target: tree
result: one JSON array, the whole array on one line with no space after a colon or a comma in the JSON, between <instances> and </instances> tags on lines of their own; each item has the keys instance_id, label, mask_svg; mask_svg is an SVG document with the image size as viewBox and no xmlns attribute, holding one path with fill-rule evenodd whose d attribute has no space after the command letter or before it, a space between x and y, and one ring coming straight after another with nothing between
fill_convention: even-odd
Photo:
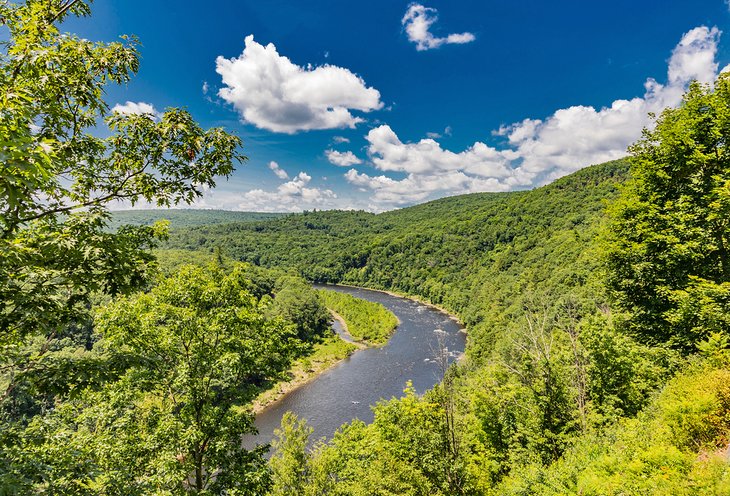
<instances>
[{"instance_id":1,"label":"tree","mask_svg":"<svg viewBox=\"0 0 730 496\"><path fill-rule=\"evenodd\" d=\"M0 3L0 19L9 31L9 39L0 43L0 300L0 345L16 344L32 333L53 337L63 326L87 312L90 295L96 292L112 294L127 293L142 286L149 278L154 258L147 252L164 233L164 228L126 227L112 233L105 231L110 202L123 200L134 204L142 200L162 206L191 202L202 194L202 187L214 187L216 175L230 175L235 161L246 159L239 153L240 139L219 129L203 130L185 110L169 109L161 116L112 114L104 97L106 85L127 83L139 67L136 39L125 37L114 43L96 43L68 34L61 34L58 25L70 15L85 16L91 12L85 0L29 0L21 4Z\"/></svg>"},{"instance_id":2,"label":"tree","mask_svg":"<svg viewBox=\"0 0 730 496\"><path fill-rule=\"evenodd\" d=\"M271 308L272 315L277 315L296 324L299 338L304 341L312 341L324 335L328 331L331 320L329 312L315 290L301 278L292 276L283 276L276 281L276 297Z\"/></svg>"},{"instance_id":3,"label":"tree","mask_svg":"<svg viewBox=\"0 0 730 496\"><path fill-rule=\"evenodd\" d=\"M300 420L291 412L285 412L281 422L281 427L274 432L276 438L272 444L274 452L269 462L272 472L273 485L271 494L275 496L304 496L309 470L308 464L310 456L307 452L307 445L314 430L306 424L306 420Z\"/></svg>"},{"instance_id":4,"label":"tree","mask_svg":"<svg viewBox=\"0 0 730 496\"><path fill-rule=\"evenodd\" d=\"M630 313L629 328L650 343L666 343L689 352L711 332L730 332L730 320L727 316L730 308L730 155L727 146L730 136L730 75L721 74L714 86L692 83L680 107L666 110L660 115L653 130L645 130L641 139L630 148L632 180L619 201L612 209L611 244L608 260L609 284L621 308Z\"/></svg>"},{"instance_id":5,"label":"tree","mask_svg":"<svg viewBox=\"0 0 730 496\"><path fill-rule=\"evenodd\" d=\"M131 366L122 377L100 390L87 389L77 398L64 402L48 415L34 418L13 449L23 451L17 470L30 480L25 490L50 487L63 494L187 494L262 494L268 487L269 479L261 448L250 452L242 447L241 435L254 431L253 417L247 406L265 384L282 376L297 348L295 326L279 318L267 319L260 301L250 294L244 266L237 265L229 275L216 268L183 267L178 274L163 281L148 293L119 298L98 310L95 323L107 346L138 356L138 363Z\"/></svg>"}]
</instances>

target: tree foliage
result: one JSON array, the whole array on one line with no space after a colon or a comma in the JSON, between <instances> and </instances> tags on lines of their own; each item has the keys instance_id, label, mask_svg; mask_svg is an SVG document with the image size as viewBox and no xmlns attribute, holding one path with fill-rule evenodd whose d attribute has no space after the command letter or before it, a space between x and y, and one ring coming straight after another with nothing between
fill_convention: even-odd
<instances>
[{"instance_id":1,"label":"tree foliage","mask_svg":"<svg viewBox=\"0 0 730 496\"><path fill-rule=\"evenodd\" d=\"M724 73L713 86L692 84L679 108L662 111L653 130L645 131L642 139L632 146L631 168L632 180L613 209L613 246L609 261L609 283L622 307L630 313L630 327L650 342L666 343L686 351L694 351L697 343L705 339L713 332L729 332L730 322L727 317L730 301L730 260L728 256L730 237L730 164L726 145L730 135L730 78Z\"/></svg>"},{"instance_id":2,"label":"tree foliage","mask_svg":"<svg viewBox=\"0 0 730 496\"><path fill-rule=\"evenodd\" d=\"M253 419L248 405L266 386L280 378L304 345L296 338L296 324L278 317L267 318L271 297L257 298L250 293L252 283L246 276L246 266L237 265L229 274L218 268L184 267L148 292L117 299L96 311L95 328L101 339L97 346L135 357L119 377L85 389L59 403L50 413L33 417L17 442L13 470L27 489L57 491L61 493L180 494L192 491L198 494L259 494L268 487L268 473L263 462L262 450L247 451L241 444L242 435L253 431Z\"/></svg>"},{"instance_id":3,"label":"tree foliage","mask_svg":"<svg viewBox=\"0 0 730 496\"><path fill-rule=\"evenodd\" d=\"M282 276L276 283L276 297L270 311L274 315L280 316L296 324L299 338L303 341L310 341L322 337L329 328L331 317L322 299L305 281L298 277L290 276Z\"/></svg>"},{"instance_id":4,"label":"tree foliage","mask_svg":"<svg viewBox=\"0 0 730 496\"><path fill-rule=\"evenodd\" d=\"M229 175L235 161L245 159L238 150L241 141L220 129L203 130L185 110L169 109L161 116L111 114L104 98L107 85L127 83L139 67L138 43L132 37L109 43L98 43L60 32L59 26L69 15L88 15L91 9L83 0L29 0L21 4L2 3L0 16L10 35L0 46L0 168L0 301L0 331L3 344L12 343L34 332L49 336L84 312L93 293L119 294L139 288L149 277L152 258L147 252L165 232L153 227L123 228L112 234L105 231L109 202L123 200L133 204L143 200L160 206L189 203L201 195L202 187L214 186L216 175Z\"/></svg>"}]
</instances>

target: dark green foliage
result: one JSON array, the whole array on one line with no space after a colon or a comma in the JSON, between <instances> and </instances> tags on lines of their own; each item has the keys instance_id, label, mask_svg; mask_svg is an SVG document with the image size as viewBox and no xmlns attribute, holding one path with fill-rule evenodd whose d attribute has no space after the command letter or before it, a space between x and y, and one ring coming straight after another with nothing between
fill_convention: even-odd
<instances>
[{"instance_id":1,"label":"dark green foliage","mask_svg":"<svg viewBox=\"0 0 730 496\"><path fill-rule=\"evenodd\" d=\"M291 276L285 276L276 281L276 297L269 310L270 315L279 316L296 325L298 337L303 341L311 341L323 336L330 326L331 317L324 302L314 290L302 278Z\"/></svg>"}]
</instances>

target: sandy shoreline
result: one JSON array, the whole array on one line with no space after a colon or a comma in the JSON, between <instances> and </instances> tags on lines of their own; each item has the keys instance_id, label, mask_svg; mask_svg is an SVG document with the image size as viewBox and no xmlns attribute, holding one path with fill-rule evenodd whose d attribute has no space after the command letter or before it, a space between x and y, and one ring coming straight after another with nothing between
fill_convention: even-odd
<instances>
[{"instance_id":1,"label":"sandy shoreline","mask_svg":"<svg viewBox=\"0 0 730 496\"><path fill-rule=\"evenodd\" d=\"M346 336L339 335L340 339L346 342L354 345L358 347L358 349L364 349L368 347L368 345L362 342L357 340L350 334L349 329L346 322L343 317L333 310L328 309L331 314L336 321L341 325L344 332Z\"/></svg>"},{"instance_id":2,"label":"sandy shoreline","mask_svg":"<svg viewBox=\"0 0 730 496\"><path fill-rule=\"evenodd\" d=\"M340 340L356 347L344 357L330 361L320 363L308 370L293 370L295 377L289 381L278 383L271 389L263 392L255 399L252 405L252 413L257 414L279 401L289 393L309 383L320 375L351 356L356 352L368 347L366 344L358 341L345 339L333 330L333 332ZM328 308L334 319L338 321L347 335L351 337L348 330L347 324L341 316Z\"/></svg>"},{"instance_id":3,"label":"sandy shoreline","mask_svg":"<svg viewBox=\"0 0 730 496\"><path fill-rule=\"evenodd\" d=\"M358 347L350 352L347 356L325 363L305 371L299 370L294 372L294 378L286 382L278 383L271 389L264 391L252 404L252 413L257 414L279 401L289 393L305 385L323 373L349 357L355 352L363 348Z\"/></svg>"}]
</instances>

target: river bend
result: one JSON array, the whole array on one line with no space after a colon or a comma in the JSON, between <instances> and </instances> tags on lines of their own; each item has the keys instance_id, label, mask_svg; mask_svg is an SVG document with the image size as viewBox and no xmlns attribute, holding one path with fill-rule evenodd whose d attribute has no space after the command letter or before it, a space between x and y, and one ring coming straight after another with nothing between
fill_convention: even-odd
<instances>
[{"instance_id":1,"label":"river bend","mask_svg":"<svg viewBox=\"0 0 730 496\"><path fill-rule=\"evenodd\" d=\"M273 438L273 430L278 427L285 412L292 411L300 418L306 418L309 426L315 430L311 439L330 438L341 424L357 419L367 422L373 421L373 414L370 407L381 399L401 396L407 381L411 381L417 393L421 394L435 385L440 379L440 367L433 358L438 347L438 333L442 333L451 363L464 351L466 337L460 324L445 314L432 307L411 300L372 290L340 286L316 286L316 289L330 289L382 304L399 318L400 324L386 345L382 347L359 350L310 382L291 392L259 413L256 418L257 436L247 436L243 443L249 447L270 442Z\"/></svg>"}]
</instances>

